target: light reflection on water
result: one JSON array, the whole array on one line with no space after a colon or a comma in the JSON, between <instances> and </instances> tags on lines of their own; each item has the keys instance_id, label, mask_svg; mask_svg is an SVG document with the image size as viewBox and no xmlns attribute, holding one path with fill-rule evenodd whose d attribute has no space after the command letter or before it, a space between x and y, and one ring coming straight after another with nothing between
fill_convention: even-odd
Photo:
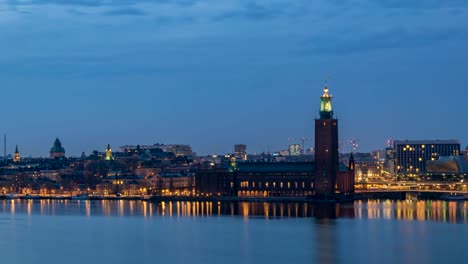
<instances>
[{"instance_id":1,"label":"light reflection on water","mask_svg":"<svg viewBox=\"0 0 468 264\"><path fill-rule=\"evenodd\" d=\"M261 203L174 202L154 203L135 201L6 200L0 202L0 254L2 262L23 264L36 263L60 264L105 263L119 264L138 263L209 263L329 263L466 263L465 248L467 233L467 203L434 201L359 201L347 204Z\"/></svg>"},{"instance_id":2,"label":"light reflection on water","mask_svg":"<svg viewBox=\"0 0 468 264\"><path fill-rule=\"evenodd\" d=\"M262 218L267 219L312 217L320 219L354 218L359 219L378 219L420 221L431 221L449 223L468 223L468 202L424 201L417 201L403 200L399 201L387 200L379 200L357 201L353 203L341 204L325 204L289 203L245 202L168 202L154 203L142 201L111 201L107 200L97 201L44 200L2 200L0 204L0 212L13 214L66 215L103 216L142 216L146 218L155 216L174 217L201 217L224 216L241 216L247 219L252 218Z\"/></svg>"}]
</instances>

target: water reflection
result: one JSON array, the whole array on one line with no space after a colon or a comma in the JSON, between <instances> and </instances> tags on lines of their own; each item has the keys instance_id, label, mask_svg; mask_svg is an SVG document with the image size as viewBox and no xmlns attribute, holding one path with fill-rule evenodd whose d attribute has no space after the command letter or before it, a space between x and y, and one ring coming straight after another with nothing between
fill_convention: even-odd
<instances>
[{"instance_id":1,"label":"water reflection","mask_svg":"<svg viewBox=\"0 0 468 264\"><path fill-rule=\"evenodd\" d=\"M270 219L312 217L318 219L352 218L363 219L390 219L424 221L432 221L452 223L468 223L468 202L422 201L403 201L381 200L358 201L347 204L334 204L280 203L242 202L170 202L152 203L140 201L81 201L59 200L2 200L0 204L0 211L4 213L16 214L65 215L104 216L136 216L151 217L156 216L179 217L241 216L246 219L257 218Z\"/></svg>"},{"instance_id":2,"label":"water reflection","mask_svg":"<svg viewBox=\"0 0 468 264\"><path fill-rule=\"evenodd\" d=\"M379 200L371 200L369 201L357 201L354 205L354 209L356 213L356 217L360 219L395 219L402 220L431 221L455 223L468 223L468 202L462 202L430 201L413 201L409 200L395 201L387 200L383 201Z\"/></svg>"}]
</instances>

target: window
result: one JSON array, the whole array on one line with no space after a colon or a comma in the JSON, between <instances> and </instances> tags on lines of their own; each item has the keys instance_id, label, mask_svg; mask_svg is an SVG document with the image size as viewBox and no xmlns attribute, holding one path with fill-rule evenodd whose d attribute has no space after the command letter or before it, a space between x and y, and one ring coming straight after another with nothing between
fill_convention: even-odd
<instances>
[{"instance_id":1,"label":"window","mask_svg":"<svg viewBox=\"0 0 468 264\"><path fill-rule=\"evenodd\" d=\"M280 182L280 188L283 188L283 182Z\"/></svg>"}]
</instances>

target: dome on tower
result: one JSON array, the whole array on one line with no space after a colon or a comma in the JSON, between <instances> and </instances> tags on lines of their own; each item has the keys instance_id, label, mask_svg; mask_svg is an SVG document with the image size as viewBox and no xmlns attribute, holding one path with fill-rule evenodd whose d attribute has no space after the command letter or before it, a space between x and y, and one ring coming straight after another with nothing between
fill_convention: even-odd
<instances>
[{"instance_id":1,"label":"dome on tower","mask_svg":"<svg viewBox=\"0 0 468 264\"><path fill-rule=\"evenodd\" d=\"M65 155L65 149L63 148L61 143L59 139L57 137L53 144L52 148L50 150L50 158L57 158L64 157Z\"/></svg>"}]
</instances>

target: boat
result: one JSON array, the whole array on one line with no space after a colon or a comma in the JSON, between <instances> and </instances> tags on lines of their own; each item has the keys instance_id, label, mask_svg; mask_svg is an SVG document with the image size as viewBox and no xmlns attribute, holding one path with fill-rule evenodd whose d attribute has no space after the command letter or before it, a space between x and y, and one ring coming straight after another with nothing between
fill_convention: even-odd
<instances>
[{"instance_id":1,"label":"boat","mask_svg":"<svg viewBox=\"0 0 468 264\"><path fill-rule=\"evenodd\" d=\"M6 199L15 199L19 198L18 194L14 193L11 193L6 195Z\"/></svg>"},{"instance_id":2,"label":"boat","mask_svg":"<svg viewBox=\"0 0 468 264\"><path fill-rule=\"evenodd\" d=\"M88 194L82 193L83 194L76 195L71 197L72 200L88 200L89 198Z\"/></svg>"},{"instance_id":3,"label":"boat","mask_svg":"<svg viewBox=\"0 0 468 264\"><path fill-rule=\"evenodd\" d=\"M457 201L466 200L468 199L466 195L462 194L455 193L451 193L449 194L445 194L440 197L440 199L448 201Z\"/></svg>"}]
</instances>

